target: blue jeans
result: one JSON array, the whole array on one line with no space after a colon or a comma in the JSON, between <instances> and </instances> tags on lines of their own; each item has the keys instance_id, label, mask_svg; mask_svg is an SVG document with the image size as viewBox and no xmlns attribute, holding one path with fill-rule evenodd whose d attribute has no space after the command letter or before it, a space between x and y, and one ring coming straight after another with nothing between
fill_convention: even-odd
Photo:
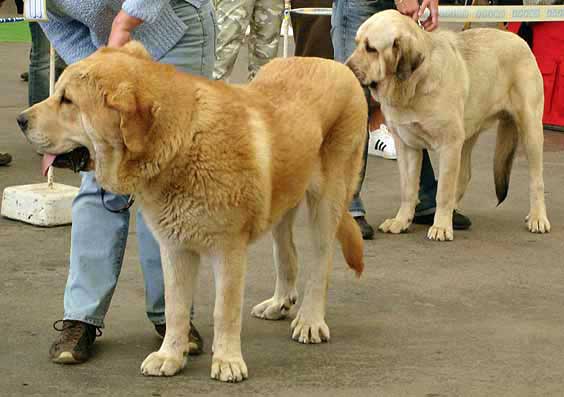
<instances>
[{"instance_id":1,"label":"blue jeans","mask_svg":"<svg viewBox=\"0 0 564 397\"><path fill-rule=\"evenodd\" d=\"M37 22L29 22L32 43L30 53L28 94L29 106L31 106L46 99L49 95L49 67L50 45L49 41ZM56 78L60 75L66 66L63 60L58 56L56 56Z\"/></svg>"},{"instance_id":2,"label":"blue jeans","mask_svg":"<svg viewBox=\"0 0 564 397\"><path fill-rule=\"evenodd\" d=\"M393 0L334 0L331 21L331 33L334 50L334 60L344 63L356 48L355 37L356 33L361 24L375 13L388 9L395 8ZM437 184L428 153L424 149L419 196L419 203L416 209L416 215L423 215L434 212L436 206L435 199L437 188ZM366 214L360 194L366 171L367 147L364 152L364 160L358 187L350 206L349 210L354 217ZM368 101L369 97L368 90L364 90Z\"/></svg>"},{"instance_id":3,"label":"blue jeans","mask_svg":"<svg viewBox=\"0 0 564 397\"><path fill-rule=\"evenodd\" d=\"M104 326L103 322L119 277L127 240L130 215L128 211L120 213L111 213L101 203L100 187L97 183L93 172L82 173L82 181L79 193L73 203L73 220L71 238L70 268L64 298L64 319L82 321L100 327ZM204 4L198 9L183 0L172 0L175 10L188 27L182 39L159 62L171 64L186 72L211 78L214 64L215 44L215 19L211 3ZM142 215L137 212L137 233L140 260L145 282L146 311L149 318L155 324L164 324L164 287L159 246L144 221ZM106 206L115 209L124 208L128 197L106 193L105 198Z\"/></svg>"}]
</instances>

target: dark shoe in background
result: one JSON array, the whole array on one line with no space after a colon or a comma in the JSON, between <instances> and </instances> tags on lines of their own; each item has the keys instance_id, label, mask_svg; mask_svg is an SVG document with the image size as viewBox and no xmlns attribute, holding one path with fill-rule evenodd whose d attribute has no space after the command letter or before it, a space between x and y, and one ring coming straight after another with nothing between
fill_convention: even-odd
<instances>
[{"instance_id":1,"label":"dark shoe in background","mask_svg":"<svg viewBox=\"0 0 564 397\"><path fill-rule=\"evenodd\" d=\"M52 362L62 364L77 364L86 362L92 356L92 347L97 336L101 336L100 329L90 324L72 320L58 320L53 324L53 328L61 333L52 345L49 351L49 356Z\"/></svg>"},{"instance_id":2,"label":"dark shoe in background","mask_svg":"<svg viewBox=\"0 0 564 397\"><path fill-rule=\"evenodd\" d=\"M12 160L12 156L8 153L0 153L0 166L5 166L11 163Z\"/></svg>"},{"instance_id":3,"label":"dark shoe in background","mask_svg":"<svg viewBox=\"0 0 564 397\"><path fill-rule=\"evenodd\" d=\"M189 355L198 355L202 354L203 350L203 346L204 344L203 339L198 331L192 322L190 322L189 341ZM166 333L166 324L155 324L155 329L158 334L161 338L164 338Z\"/></svg>"},{"instance_id":4,"label":"dark shoe in background","mask_svg":"<svg viewBox=\"0 0 564 397\"><path fill-rule=\"evenodd\" d=\"M355 219L355 220L359 226L364 240L372 240L374 236L374 230L372 226L367 222L364 216L358 216L353 218Z\"/></svg>"},{"instance_id":5,"label":"dark shoe in background","mask_svg":"<svg viewBox=\"0 0 564 397\"><path fill-rule=\"evenodd\" d=\"M471 220L466 216L462 214L456 210L453 211L453 230L465 230L469 229L472 224ZM435 213L434 213L419 216L415 215L413 222L414 224L425 225L433 225Z\"/></svg>"}]
</instances>

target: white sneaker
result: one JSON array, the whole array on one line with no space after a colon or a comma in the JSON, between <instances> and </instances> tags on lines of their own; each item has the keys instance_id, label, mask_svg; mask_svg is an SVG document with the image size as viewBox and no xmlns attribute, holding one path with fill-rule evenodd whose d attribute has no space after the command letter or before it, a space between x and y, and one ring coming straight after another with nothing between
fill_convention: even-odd
<instances>
[{"instance_id":1,"label":"white sneaker","mask_svg":"<svg viewBox=\"0 0 564 397\"><path fill-rule=\"evenodd\" d=\"M383 123L377 130L370 131L369 136L369 140L368 153L371 155L378 156L387 159L396 160L397 156L394 139L389 131Z\"/></svg>"}]
</instances>

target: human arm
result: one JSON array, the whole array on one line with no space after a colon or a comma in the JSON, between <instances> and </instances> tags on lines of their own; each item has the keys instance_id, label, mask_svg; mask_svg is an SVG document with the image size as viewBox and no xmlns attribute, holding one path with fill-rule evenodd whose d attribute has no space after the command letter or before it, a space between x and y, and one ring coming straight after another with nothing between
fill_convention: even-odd
<instances>
[{"instance_id":1,"label":"human arm","mask_svg":"<svg viewBox=\"0 0 564 397\"><path fill-rule=\"evenodd\" d=\"M152 22L156 21L162 9L170 1L164 0L154 0L150 1L144 0L125 0L120 11L114 19L108 42L108 47L120 47L131 40L131 35L134 29L135 29L144 22Z\"/></svg>"},{"instance_id":2,"label":"human arm","mask_svg":"<svg viewBox=\"0 0 564 397\"><path fill-rule=\"evenodd\" d=\"M439 14L438 12L439 0L423 0L419 10L418 19L422 16L425 11L425 9L429 9L430 14L428 18L424 21L422 21L422 25L426 31L431 31L435 30L438 26L439 22L438 21Z\"/></svg>"},{"instance_id":3,"label":"human arm","mask_svg":"<svg viewBox=\"0 0 564 397\"><path fill-rule=\"evenodd\" d=\"M132 32L140 25L145 22L151 23L157 20L164 6L170 2L170 0L125 0L120 11L114 19L108 42L108 47L120 47L130 41Z\"/></svg>"},{"instance_id":4,"label":"human arm","mask_svg":"<svg viewBox=\"0 0 564 397\"><path fill-rule=\"evenodd\" d=\"M67 64L71 64L77 62L95 52L97 48L92 41L89 29L81 23L67 16L57 14L48 10L48 22L40 22L40 25L49 40L57 52Z\"/></svg>"},{"instance_id":5,"label":"human arm","mask_svg":"<svg viewBox=\"0 0 564 397\"><path fill-rule=\"evenodd\" d=\"M108 47L120 47L122 46L131 40L131 34L133 30L143 23L143 20L136 17L130 15L122 9L117 15L114 19L112 26L110 35L108 41Z\"/></svg>"}]
</instances>

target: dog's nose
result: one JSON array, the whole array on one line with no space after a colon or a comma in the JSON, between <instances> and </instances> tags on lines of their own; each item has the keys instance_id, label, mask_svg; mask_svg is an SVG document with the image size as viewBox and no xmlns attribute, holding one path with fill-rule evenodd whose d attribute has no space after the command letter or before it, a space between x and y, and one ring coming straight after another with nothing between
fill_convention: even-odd
<instances>
[{"instance_id":1,"label":"dog's nose","mask_svg":"<svg viewBox=\"0 0 564 397\"><path fill-rule=\"evenodd\" d=\"M28 125L28 118L22 112L17 118L17 122L22 131L23 132L25 133L27 129Z\"/></svg>"}]
</instances>

